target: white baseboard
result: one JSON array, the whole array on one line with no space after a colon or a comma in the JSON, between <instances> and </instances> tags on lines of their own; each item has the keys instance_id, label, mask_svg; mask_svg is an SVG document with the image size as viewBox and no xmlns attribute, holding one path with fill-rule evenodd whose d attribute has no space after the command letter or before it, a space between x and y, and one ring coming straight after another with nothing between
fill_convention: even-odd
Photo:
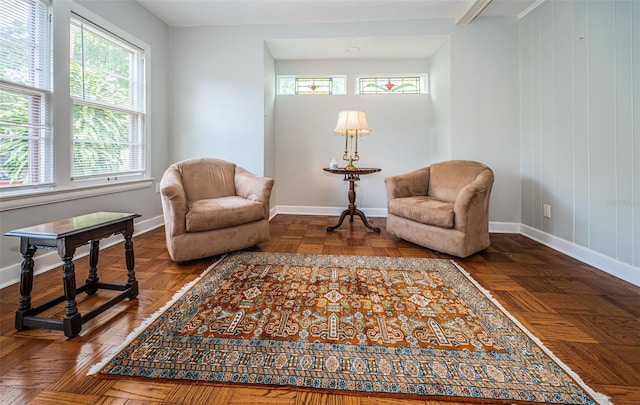
<instances>
[{"instance_id":1,"label":"white baseboard","mask_svg":"<svg viewBox=\"0 0 640 405\"><path fill-rule=\"evenodd\" d=\"M489 221L489 233L513 233L517 234L520 233L520 223Z\"/></svg>"},{"instance_id":2,"label":"white baseboard","mask_svg":"<svg viewBox=\"0 0 640 405\"><path fill-rule=\"evenodd\" d=\"M345 207L334 207L312 206L297 206L279 205L275 207L276 214L306 215L335 216L340 216L345 209ZM358 207L366 216L375 217L387 217L387 208L364 208Z\"/></svg>"},{"instance_id":3,"label":"white baseboard","mask_svg":"<svg viewBox=\"0 0 640 405\"><path fill-rule=\"evenodd\" d=\"M343 207L331 207L309 206L293 206L279 205L271 209L271 218L278 214L305 215L335 216L339 216L345 208ZM520 233L520 223L504 222L489 222L489 231L496 233ZM366 216L377 217L387 217L387 208L359 208L364 212Z\"/></svg>"},{"instance_id":4,"label":"white baseboard","mask_svg":"<svg viewBox=\"0 0 640 405\"><path fill-rule=\"evenodd\" d=\"M61 266L61 261L57 252L50 250L38 250L34 258L34 275L42 273ZM0 269L0 289L19 282L21 269L21 257L18 262L12 265ZM134 236L147 232L158 227L163 226L164 223L162 215L135 223L135 227ZM113 236L101 240L100 245L101 249L111 246L124 241L122 235L111 235ZM88 255L90 246L86 245L77 249L73 259L81 258Z\"/></svg>"},{"instance_id":5,"label":"white baseboard","mask_svg":"<svg viewBox=\"0 0 640 405\"><path fill-rule=\"evenodd\" d=\"M525 236L549 247L619 278L640 287L640 268L617 260L593 250L555 236L523 224L520 224L520 233Z\"/></svg>"}]
</instances>

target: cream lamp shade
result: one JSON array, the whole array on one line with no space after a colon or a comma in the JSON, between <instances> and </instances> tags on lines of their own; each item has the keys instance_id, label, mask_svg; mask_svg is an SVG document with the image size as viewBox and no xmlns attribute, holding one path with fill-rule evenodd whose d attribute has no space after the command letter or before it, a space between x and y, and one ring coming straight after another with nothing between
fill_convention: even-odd
<instances>
[{"instance_id":1,"label":"cream lamp shade","mask_svg":"<svg viewBox=\"0 0 640 405\"><path fill-rule=\"evenodd\" d=\"M350 110L340 111L339 113L337 122L333 132L340 135L348 135L350 131L356 131L360 134L366 134L371 133L367 120L365 111Z\"/></svg>"},{"instance_id":2,"label":"cream lamp shade","mask_svg":"<svg viewBox=\"0 0 640 405\"><path fill-rule=\"evenodd\" d=\"M368 134L372 132L368 124L365 112L356 110L347 110L339 112L337 123L333 131L337 135L345 135L345 149L344 151L343 160L348 161L348 165L344 167L347 170L356 170L356 167L352 163L359 160L358 149L358 137L364 134ZM353 152L354 153L349 153L350 146ZM354 145L354 137L355 139L355 148Z\"/></svg>"}]
</instances>

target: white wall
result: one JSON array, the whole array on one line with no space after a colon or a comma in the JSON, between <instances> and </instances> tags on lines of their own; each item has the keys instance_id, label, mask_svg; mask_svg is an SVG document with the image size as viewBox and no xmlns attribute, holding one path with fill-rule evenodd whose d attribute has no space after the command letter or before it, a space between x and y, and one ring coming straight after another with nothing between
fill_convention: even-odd
<instances>
[{"instance_id":1,"label":"white wall","mask_svg":"<svg viewBox=\"0 0 640 405\"><path fill-rule=\"evenodd\" d=\"M636 1L556 1L548 0L520 22L521 149L522 175L522 223L579 247L630 266L621 268L628 278L640 279L640 4ZM552 218L543 218L542 204L551 204Z\"/></svg>"},{"instance_id":2,"label":"white wall","mask_svg":"<svg viewBox=\"0 0 640 405\"><path fill-rule=\"evenodd\" d=\"M168 26L135 1L100 1L92 0L77 2L91 12L128 32L151 46L150 64L151 70L147 95L148 99L148 124L151 129L151 160L149 164L151 174L158 182L168 164L169 115L168 105L170 76L169 65L170 55ZM162 215L160 200L153 187L142 189L79 199L26 208L8 210L0 212L0 235L14 229L98 211L136 212L142 215L137 222L147 221ZM0 240L0 285L15 279L21 259L19 251L19 238L2 236ZM55 136L68 136L69 126L69 116L64 112L69 110L65 105L54 105L54 126ZM62 1L53 1L56 17L69 19L69 7ZM40 250L36 254L36 260L50 252ZM66 41L63 37L55 41Z\"/></svg>"},{"instance_id":3,"label":"white wall","mask_svg":"<svg viewBox=\"0 0 640 405\"><path fill-rule=\"evenodd\" d=\"M519 192L520 184L519 161L519 124L518 23L516 19L478 18L468 25L456 27L451 36L451 158L456 159L472 159L485 163L493 169L495 178L491 196L490 221L519 222L520 215Z\"/></svg>"},{"instance_id":4,"label":"white wall","mask_svg":"<svg viewBox=\"0 0 640 405\"><path fill-rule=\"evenodd\" d=\"M173 89L170 106L172 117L170 148L170 161L177 161L189 158L209 156L232 161L257 174L265 174L265 122L264 117L265 95L264 87L265 71L264 44L259 32L254 27L230 27L172 28L172 75Z\"/></svg>"},{"instance_id":5,"label":"white wall","mask_svg":"<svg viewBox=\"0 0 640 405\"><path fill-rule=\"evenodd\" d=\"M494 168L496 179L491 205L491 220L519 223L520 217L518 115L518 27L516 19L482 18L467 26L457 26L447 19L376 23L242 26L228 27L172 28L174 94L172 98L172 119L171 160L207 155L233 160L250 170L261 174L265 168L264 89L264 41L268 39L358 37L409 35L449 35L451 39L451 133L450 137L452 157L477 159ZM392 133L402 121L380 121L385 114L385 106L381 105L367 111L374 133L362 143L363 158L360 165L381 166L385 171L361 182L363 205L382 210L386 208L386 196L380 182L395 167L417 168L429 163L428 141L419 158L404 156L395 149L378 152L376 137L383 133ZM287 150L287 159L297 162L295 179L293 173L282 174L280 156L276 161L276 194L287 200L275 202L280 205L291 202L292 194L307 192L298 187L312 172L314 177L341 148L336 137L337 152L309 143L302 158ZM299 196L315 206L324 205L329 207L345 205L341 190L322 198ZM318 117L312 122L318 130L324 128L330 133L341 105L335 105L333 115ZM414 127L395 131L399 145L414 138L404 139L405 134L425 133L425 127ZM276 153L282 156L279 130L290 123L276 119ZM320 177L327 183L321 187L335 187L335 178ZM326 142L326 137L309 137L309 142ZM376 160L367 160L369 153L377 153ZM379 186L369 187L368 181L377 181ZM323 109L328 112L331 107L328 103ZM313 127L307 124L301 131Z\"/></svg>"},{"instance_id":6,"label":"white wall","mask_svg":"<svg viewBox=\"0 0 640 405\"><path fill-rule=\"evenodd\" d=\"M263 174L268 177L272 178L276 178L276 166L275 111L275 97L276 90L274 84L276 79L275 62L265 44L264 51L264 143L264 170ZM276 191L275 187L272 191L270 202L270 207L273 211L276 201Z\"/></svg>"},{"instance_id":7,"label":"white wall","mask_svg":"<svg viewBox=\"0 0 640 405\"><path fill-rule=\"evenodd\" d=\"M446 40L430 59L430 95L432 102L432 120L430 127L429 142L430 162L437 162L447 160L451 158L451 51L450 38Z\"/></svg>"}]
</instances>

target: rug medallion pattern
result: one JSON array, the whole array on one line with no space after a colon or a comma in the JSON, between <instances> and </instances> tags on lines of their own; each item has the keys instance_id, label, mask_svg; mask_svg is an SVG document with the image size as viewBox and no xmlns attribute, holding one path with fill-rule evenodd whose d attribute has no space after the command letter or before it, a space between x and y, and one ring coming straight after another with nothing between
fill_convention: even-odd
<instances>
[{"instance_id":1,"label":"rug medallion pattern","mask_svg":"<svg viewBox=\"0 0 640 405\"><path fill-rule=\"evenodd\" d=\"M434 259L261 253L241 252L227 256L107 363L98 375L208 382L240 383L413 396L541 403L595 404L582 387L517 326L451 261Z\"/></svg>"}]
</instances>

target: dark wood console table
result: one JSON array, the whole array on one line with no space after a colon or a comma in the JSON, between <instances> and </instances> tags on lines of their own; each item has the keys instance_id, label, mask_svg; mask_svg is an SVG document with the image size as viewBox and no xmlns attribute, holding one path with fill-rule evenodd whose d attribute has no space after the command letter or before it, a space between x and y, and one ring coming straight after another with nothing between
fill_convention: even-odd
<instances>
[{"instance_id":1,"label":"dark wood console table","mask_svg":"<svg viewBox=\"0 0 640 405\"><path fill-rule=\"evenodd\" d=\"M141 215L130 213L98 212L94 213L15 230L4 235L20 237L20 249L23 259L21 267L19 304L15 319L15 326L18 331L30 328L40 328L62 330L67 337L73 337L80 333L83 324L126 298L135 299L138 294L138 283L135 277L134 266L134 255L132 237L134 229L133 220ZM62 270L64 294L34 308L31 304L31 293L33 285L34 262L33 257L38 248L57 250L62 262ZM122 234L125 240L124 246L128 280L126 284L119 284L100 282L97 273L97 266L99 250L99 240L115 234ZM76 298L76 294L85 292L89 295L96 293L98 289L114 290L123 292L83 315L78 312ZM89 260L89 274L85 284L76 289L75 268L72 260L77 247L89 243L91 244ZM35 316L65 301L65 317L61 319L49 319Z\"/></svg>"},{"instance_id":2,"label":"dark wood console table","mask_svg":"<svg viewBox=\"0 0 640 405\"><path fill-rule=\"evenodd\" d=\"M330 168L322 169L333 174L339 174L344 175L344 181L349 181L349 188L348 195L349 203L348 208L342 212L338 222L336 225L327 227L327 231L332 231L341 226L346 216L350 215L350 222L353 222L353 216L358 215L366 227L376 232L380 232L380 228L371 226L368 222L365 215L361 210L357 209L355 202L356 198L354 183L360 180L360 175L364 175L373 173L380 172L381 168L357 168L353 170L348 170L344 168L338 168L334 169Z\"/></svg>"}]
</instances>

